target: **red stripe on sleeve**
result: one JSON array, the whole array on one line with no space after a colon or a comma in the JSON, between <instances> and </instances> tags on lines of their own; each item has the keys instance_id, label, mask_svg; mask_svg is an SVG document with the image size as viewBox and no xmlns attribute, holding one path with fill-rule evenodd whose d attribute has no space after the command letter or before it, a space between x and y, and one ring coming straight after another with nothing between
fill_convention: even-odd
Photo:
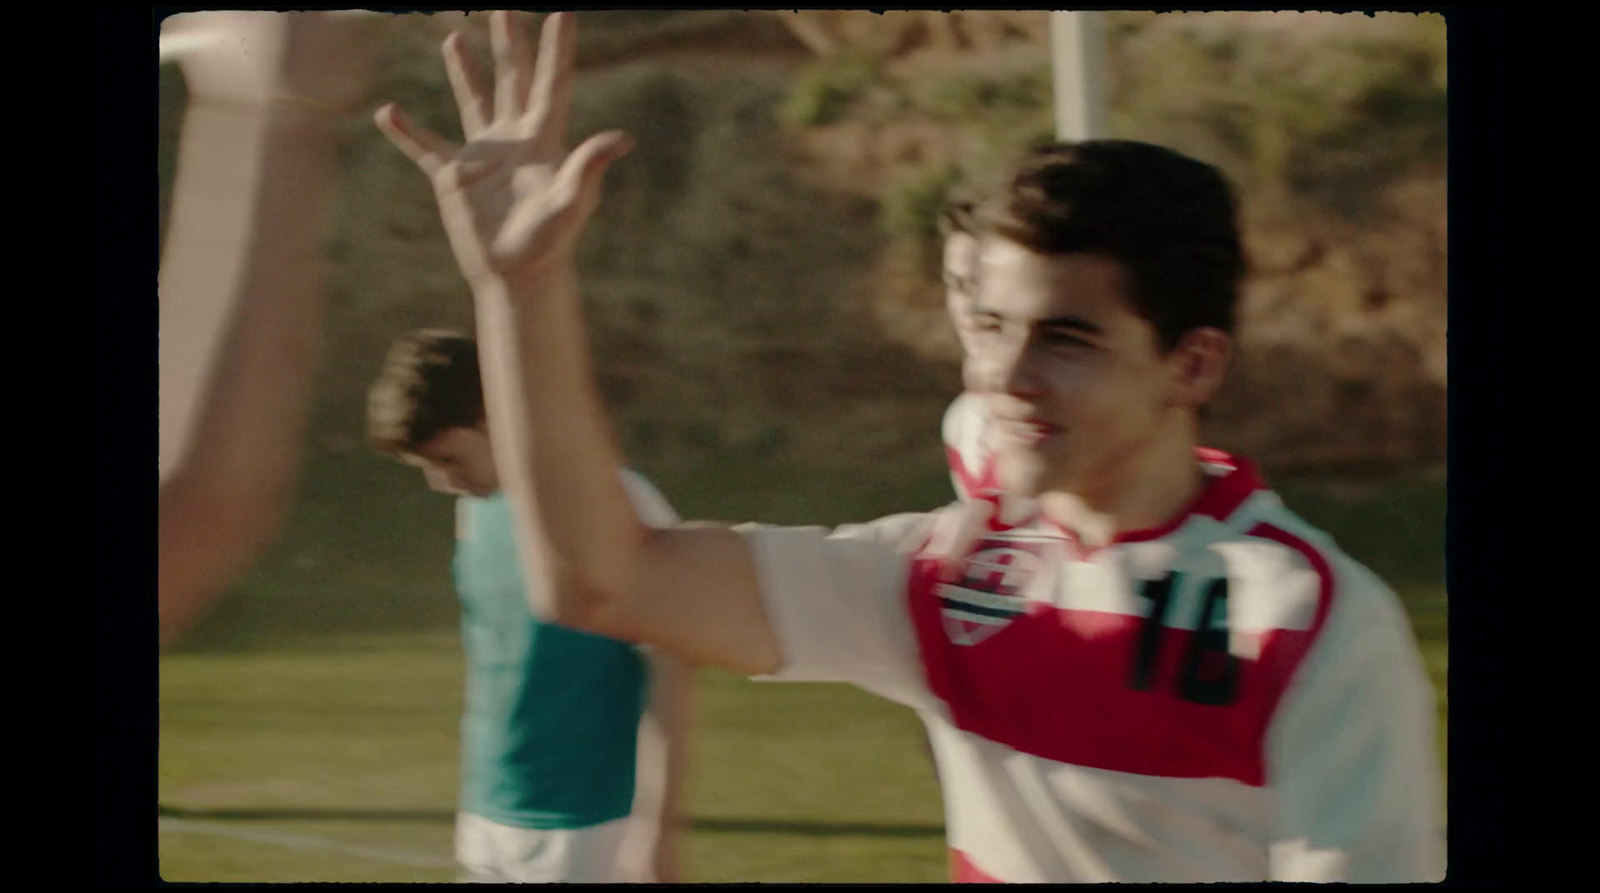
<instances>
[{"instance_id":1,"label":"red stripe on sleeve","mask_svg":"<svg viewBox=\"0 0 1600 893\"><path fill-rule=\"evenodd\" d=\"M1003 882L977 868L966 854L959 850L951 848L949 854L952 883L1003 883Z\"/></svg>"},{"instance_id":2,"label":"red stripe on sleeve","mask_svg":"<svg viewBox=\"0 0 1600 893\"><path fill-rule=\"evenodd\" d=\"M1310 629L1302 634L1283 637L1280 653L1274 655L1274 662L1281 669L1271 677L1273 688L1263 719L1262 736L1278 704L1325 625L1331 610L1335 589L1331 566L1321 552L1307 541L1271 524L1261 522L1247 531L1247 535L1273 541L1292 549L1301 555L1318 575L1319 581L1318 603Z\"/></svg>"}]
</instances>

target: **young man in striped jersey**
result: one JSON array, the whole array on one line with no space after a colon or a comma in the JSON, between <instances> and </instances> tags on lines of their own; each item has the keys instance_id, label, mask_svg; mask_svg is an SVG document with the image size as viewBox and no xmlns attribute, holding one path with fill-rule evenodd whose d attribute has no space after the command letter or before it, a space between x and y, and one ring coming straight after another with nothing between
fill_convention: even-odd
<instances>
[{"instance_id":1,"label":"young man in striped jersey","mask_svg":"<svg viewBox=\"0 0 1600 893\"><path fill-rule=\"evenodd\" d=\"M466 667L465 713L462 722L461 791L454 846L461 880L479 882L678 882L679 812L693 677L682 663L665 654L649 654L632 644L543 622L530 613L510 514L486 431L477 344L467 336L431 329L401 339L391 348L382 374L369 391L368 437L376 449L421 467L432 489L457 496L457 540L453 574L462 608L462 638ZM663 497L641 476L624 470L620 476L642 520L668 526L678 519Z\"/></svg>"},{"instance_id":2,"label":"young man in striped jersey","mask_svg":"<svg viewBox=\"0 0 1600 893\"><path fill-rule=\"evenodd\" d=\"M1230 188L1214 169L1155 146L1114 141L1065 145L1031 157L985 214L968 385L983 396L994 428L998 487L1036 502L1029 517L1007 518L984 498L840 529L692 526L656 529L643 524L613 470L621 460L594 391L577 284L575 249L608 165L632 146L614 130L567 150L565 128L575 48L571 16L547 18L537 68L509 14L492 19L497 76L491 92L471 74L458 41L447 42L447 68L464 109L482 116L459 148L386 106L378 125L432 179L457 260L475 295L484 345L488 422L516 514L523 560L550 580L538 610L601 633L652 642L688 657L771 679L849 681L919 711L935 743L957 879L1018 882L1429 881L1443 876L1432 694L1400 605L1384 584L1284 508L1246 460L1199 448L1198 414L1223 380L1243 260Z\"/></svg>"}]
</instances>

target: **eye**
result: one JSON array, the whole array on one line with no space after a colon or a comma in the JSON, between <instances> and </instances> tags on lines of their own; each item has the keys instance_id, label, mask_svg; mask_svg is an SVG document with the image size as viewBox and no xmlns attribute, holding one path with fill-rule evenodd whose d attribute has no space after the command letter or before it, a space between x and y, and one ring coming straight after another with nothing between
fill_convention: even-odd
<instances>
[{"instance_id":1,"label":"eye","mask_svg":"<svg viewBox=\"0 0 1600 893\"><path fill-rule=\"evenodd\" d=\"M973 330L984 333L998 333L1002 328L1002 320L994 314L981 314L975 314L970 318Z\"/></svg>"},{"instance_id":2,"label":"eye","mask_svg":"<svg viewBox=\"0 0 1600 893\"><path fill-rule=\"evenodd\" d=\"M1094 347L1093 343L1074 332L1069 330L1048 330L1040 334L1041 341L1049 347L1065 349L1088 348Z\"/></svg>"}]
</instances>

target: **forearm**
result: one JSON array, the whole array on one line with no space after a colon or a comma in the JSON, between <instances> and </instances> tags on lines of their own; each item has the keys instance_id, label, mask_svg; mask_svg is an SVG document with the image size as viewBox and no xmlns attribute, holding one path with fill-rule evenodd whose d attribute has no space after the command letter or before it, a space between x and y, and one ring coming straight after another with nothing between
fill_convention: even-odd
<instances>
[{"instance_id":1,"label":"forearm","mask_svg":"<svg viewBox=\"0 0 1600 893\"><path fill-rule=\"evenodd\" d=\"M164 374L162 401L165 430L193 425L182 452L161 482L158 518L158 596L163 649L189 627L271 538L292 501L310 395L321 317L318 277L321 219L336 177L335 133L328 125L291 115L250 120L235 107L191 109L191 124L216 136L257 127L260 166L253 183L231 182L214 158L200 162L223 181L190 180L175 215L184 215L162 275L164 361L177 357L179 368ZM199 381L214 324L185 318L185 312L216 302L216 296L198 293L198 288L233 288L235 277L219 276L218 266L237 273L238 293L231 302L209 375ZM205 257L207 222L228 230L242 221L227 219L228 205L241 202L240 193L226 194L229 185L245 191L248 212L221 260ZM236 140L221 139L186 146L201 151L242 150ZM172 419L170 413L192 413L197 417Z\"/></svg>"},{"instance_id":2,"label":"forearm","mask_svg":"<svg viewBox=\"0 0 1600 893\"><path fill-rule=\"evenodd\" d=\"M319 285L324 215L337 182L337 119L320 120L315 113L282 110L269 113L259 125L234 119L232 127L261 126L260 168L254 182L237 273L238 292L223 329L224 334L194 408L193 430L171 474L184 477L197 495L230 503L237 517L269 519L288 501L301 452L321 323ZM163 283L162 303L171 305L168 322L181 330L178 314L211 298L192 289L219 284L195 268L208 263L189 246L174 244ZM189 183L191 193L178 200L199 205L174 210L190 231L216 219L220 203L240 201L205 191L221 184ZM199 107L190 111L199 127L227 128L235 109Z\"/></svg>"},{"instance_id":3,"label":"forearm","mask_svg":"<svg viewBox=\"0 0 1600 893\"><path fill-rule=\"evenodd\" d=\"M158 609L160 648L164 651L198 621L266 538L265 525L233 521L228 505L180 477L169 480L160 490L158 501Z\"/></svg>"},{"instance_id":4,"label":"forearm","mask_svg":"<svg viewBox=\"0 0 1600 893\"><path fill-rule=\"evenodd\" d=\"M552 604L533 608L570 625L595 628L609 611L630 595L637 583L648 529L642 524L617 475L622 460L602 408L591 367L574 268L569 264L515 280L497 279L475 285L482 370L488 425L502 484L518 521L521 551L530 573L546 579Z\"/></svg>"},{"instance_id":5,"label":"forearm","mask_svg":"<svg viewBox=\"0 0 1600 893\"><path fill-rule=\"evenodd\" d=\"M248 245L256 191L262 172L260 162L264 132L264 117L243 105L210 103L201 100L185 111L172 197L171 217L159 275L160 479L165 482L184 457L209 380L208 373L216 368L227 329L240 301L237 285Z\"/></svg>"}]
</instances>

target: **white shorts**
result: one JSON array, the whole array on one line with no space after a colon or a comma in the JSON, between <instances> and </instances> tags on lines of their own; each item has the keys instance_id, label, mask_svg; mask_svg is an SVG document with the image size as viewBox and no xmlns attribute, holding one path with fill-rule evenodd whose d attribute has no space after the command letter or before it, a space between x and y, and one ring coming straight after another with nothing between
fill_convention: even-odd
<instances>
[{"instance_id":1,"label":"white shorts","mask_svg":"<svg viewBox=\"0 0 1600 893\"><path fill-rule=\"evenodd\" d=\"M500 883L610 883L619 880L619 859L629 827L629 818L623 818L584 828L540 830L509 827L469 813L458 813L455 828L455 848L459 882Z\"/></svg>"}]
</instances>

